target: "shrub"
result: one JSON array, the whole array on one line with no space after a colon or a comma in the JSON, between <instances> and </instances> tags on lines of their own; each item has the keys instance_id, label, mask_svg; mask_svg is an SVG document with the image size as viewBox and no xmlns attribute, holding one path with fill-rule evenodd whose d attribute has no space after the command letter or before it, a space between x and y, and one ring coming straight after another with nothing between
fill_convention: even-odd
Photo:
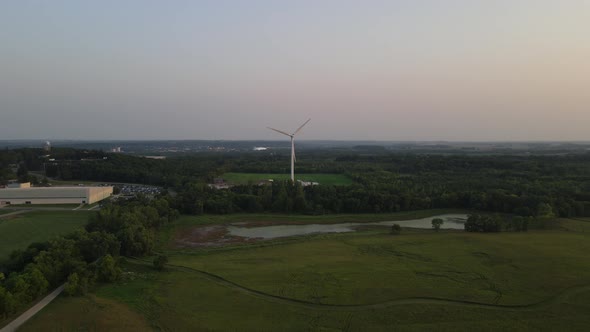
<instances>
[{"instance_id":1,"label":"shrub","mask_svg":"<svg viewBox=\"0 0 590 332\"><path fill-rule=\"evenodd\" d=\"M163 255L159 255L154 259L153 264L156 269L161 271L162 270L164 269L166 264L168 263L168 259L167 256Z\"/></svg>"}]
</instances>

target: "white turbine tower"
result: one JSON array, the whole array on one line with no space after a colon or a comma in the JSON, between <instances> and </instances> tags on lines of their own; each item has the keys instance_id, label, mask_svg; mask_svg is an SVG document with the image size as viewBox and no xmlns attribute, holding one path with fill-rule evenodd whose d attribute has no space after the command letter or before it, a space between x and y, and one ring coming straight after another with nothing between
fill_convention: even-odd
<instances>
[{"instance_id":1,"label":"white turbine tower","mask_svg":"<svg viewBox=\"0 0 590 332\"><path fill-rule=\"evenodd\" d=\"M296 159L295 155L294 140L295 135L312 119L309 119L299 127L296 131L291 134L289 134L283 131L269 127L267 127L267 128L282 134L290 137L291 143L291 179L293 183L295 181L294 176L294 164Z\"/></svg>"}]
</instances>

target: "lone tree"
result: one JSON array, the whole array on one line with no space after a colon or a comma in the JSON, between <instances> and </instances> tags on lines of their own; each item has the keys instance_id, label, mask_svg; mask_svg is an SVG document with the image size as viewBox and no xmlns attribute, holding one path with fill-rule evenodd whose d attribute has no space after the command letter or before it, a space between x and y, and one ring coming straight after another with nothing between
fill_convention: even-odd
<instances>
[{"instance_id":1,"label":"lone tree","mask_svg":"<svg viewBox=\"0 0 590 332\"><path fill-rule=\"evenodd\" d=\"M438 232L441 226L444 222L444 220L440 218L435 218L431 220L432 226L437 232Z\"/></svg>"},{"instance_id":2,"label":"lone tree","mask_svg":"<svg viewBox=\"0 0 590 332\"><path fill-rule=\"evenodd\" d=\"M154 259L153 264L156 269L161 271L162 270L164 269L166 264L168 263L168 259L167 256L163 255L159 255Z\"/></svg>"},{"instance_id":3,"label":"lone tree","mask_svg":"<svg viewBox=\"0 0 590 332\"><path fill-rule=\"evenodd\" d=\"M109 253L100 259L98 266L98 276L99 280L106 282L112 282L118 279L122 272L120 268L117 266L117 262Z\"/></svg>"},{"instance_id":4,"label":"lone tree","mask_svg":"<svg viewBox=\"0 0 590 332\"><path fill-rule=\"evenodd\" d=\"M391 228L391 234L395 235L399 235L401 232L401 226L398 224L393 224Z\"/></svg>"}]
</instances>

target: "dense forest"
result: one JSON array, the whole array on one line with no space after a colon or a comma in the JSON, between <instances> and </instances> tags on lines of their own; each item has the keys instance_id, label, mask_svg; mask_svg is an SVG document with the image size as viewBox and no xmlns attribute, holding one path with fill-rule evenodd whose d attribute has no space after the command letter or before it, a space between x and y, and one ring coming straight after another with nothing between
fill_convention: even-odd
<instances>
[{"instance_id":1,"label":"dense forest","mask_svg":"<svg viewBox=\"0 0 590 332\"><path fill-rule=\"evenodd\" d=\"M289 165L287 155L275 153L203 153L161 160L154 160L121 154L59 148L46 157L39 148L0 151L0 181L5 182L11 178L31 176L24 171L45 171L46 177L67 180L88 180L139 183L158 185L174 190L177 194L171 202L172 206L184 213L196 214L205 213L259 212L270 211L274 212L320 214L327 213L375 213L440 208L461 208L529 216L558 216L569 217L590 215L590 154L502 156L494 155L432 155L405 153L381 153L311 150L297 157L296 173L333 173L347 175L354 183L346 186L323 185L303 187L297 183L276 181L266 185L251 184L234 186L223 190L212 189L207 184L227 172L271 173L289 173Z\"/></svg>"}]
</instances>

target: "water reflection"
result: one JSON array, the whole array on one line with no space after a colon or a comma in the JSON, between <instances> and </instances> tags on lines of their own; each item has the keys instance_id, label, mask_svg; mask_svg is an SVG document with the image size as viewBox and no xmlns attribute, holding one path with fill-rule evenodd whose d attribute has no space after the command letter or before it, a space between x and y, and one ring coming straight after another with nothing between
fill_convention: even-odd
<instances>
[{"instance_id":1,"label":"water reflection","mask_svg":"<svg viewBox=\"0 0 590 332\"><path fill-rule=\"evenodd\" d=\"M351 232L356 231L359 226L373 225L384 226L390 226L394 224L398 224L402 227L408 227L426 229L432 229L431 221L435 218L442 218L444 222L440 229L464 229L464 224L467 219L467 214L446 214L426 218L409 220L395 221L389 221L365 223L350 223L328 224L289 225L266 226L249 228L237 226L227 226L230 235L252 238L259 238L270 239L275 238L320 233L332 233Z\"/></svg>"}]
</instances>

